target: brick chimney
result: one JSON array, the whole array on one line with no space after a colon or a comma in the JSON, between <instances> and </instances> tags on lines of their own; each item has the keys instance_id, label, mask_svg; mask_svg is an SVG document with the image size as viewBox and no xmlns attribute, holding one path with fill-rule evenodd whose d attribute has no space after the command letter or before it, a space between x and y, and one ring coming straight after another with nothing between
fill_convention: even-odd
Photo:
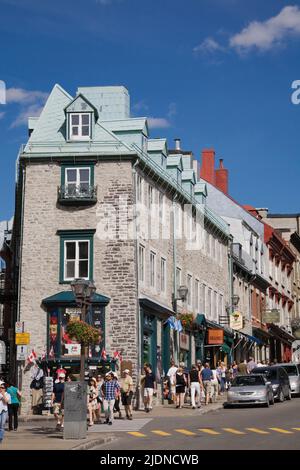
<instances>
[{"instance_id":1,"label":"brick chimney","mask_svg":"<svg viewBox=\"0 0 300 470\"><path fill-rule=\"evenodd\" d=\"M215 170L215 181L216 187L222 191L223 193L228 194L228 170L224 168L223 163L223 159L219 159L219 168Z\"/></svg>"},{"instance_id":2,"label":"brick chimney","mask_svg":"<svg viewBox=\"0 0 300 470\"><path fill-rule=\"evenodd\" d=\"M203 149L202 154L202 162L200 172L200 177L207 181L208 182L214 185L215 183L215 153L214 149Z\"/></svg>"}]
</instances>

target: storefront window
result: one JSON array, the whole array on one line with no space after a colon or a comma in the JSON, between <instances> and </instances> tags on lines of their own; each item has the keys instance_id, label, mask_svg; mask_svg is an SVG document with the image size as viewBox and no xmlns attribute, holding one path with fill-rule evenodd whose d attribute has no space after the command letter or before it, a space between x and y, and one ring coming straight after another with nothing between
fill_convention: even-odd
<instances>
[{"instance_id":1,"label":"storefront window","mask_svg":"<svg viewBox=\"0 0 300 470\"><path fill-rule=\"evenodd\" d=\"M76 321L80 319L81 309L75 308L67 308L62 312L61 321L61 355L70 357L71 356L80 356L81 346L75 338L70 338L66 331L68 323L72 321Z\"/></svg>"}]
</instances>

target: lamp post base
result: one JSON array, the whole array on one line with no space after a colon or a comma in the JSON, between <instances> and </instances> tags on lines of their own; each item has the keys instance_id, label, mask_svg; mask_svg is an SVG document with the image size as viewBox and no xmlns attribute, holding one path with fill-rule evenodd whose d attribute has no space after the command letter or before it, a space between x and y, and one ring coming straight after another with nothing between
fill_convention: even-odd
<instances>
[{"instance_id":1,"label":"lamp post base","mask_svg":"<svg viewBox=\"0 0 300 470\"><path fill-rule=\"evenodd\" d=\"M64 426L63 439L85 439L87 435L87 398L86 383L81 381L82 382L66 382L64 388Z\"/></svg>"}]
</instances>

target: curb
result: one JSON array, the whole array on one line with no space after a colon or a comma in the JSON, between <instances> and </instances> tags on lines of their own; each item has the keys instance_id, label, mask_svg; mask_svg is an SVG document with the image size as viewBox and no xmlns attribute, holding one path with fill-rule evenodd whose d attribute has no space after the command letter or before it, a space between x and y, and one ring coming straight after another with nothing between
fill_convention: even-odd
<instances>
[{"instance_id":1,"label":"curb","mask_svg":"<svg viewBox=\"0 0 300 470\"><path fill-rule=\"evenodd\" d=\"M97 446L106 444L118 439L112 436L107 436L109 437L100 437L78 445L69 449L70 450L88 450L92 449Z\"/></svg>"}]
</instances>

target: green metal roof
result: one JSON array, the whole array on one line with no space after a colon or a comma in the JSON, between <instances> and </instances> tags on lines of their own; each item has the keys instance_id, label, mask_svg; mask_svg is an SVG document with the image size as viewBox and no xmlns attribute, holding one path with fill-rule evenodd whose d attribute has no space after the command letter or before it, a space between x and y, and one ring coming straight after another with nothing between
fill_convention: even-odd
<instances>
[{"instance_id":1,"label":"green metal roof","mask_svg":"<svg viewBox=\"0 0 300 470\"><path fill-rule=\"evenodd\" d=\"M70 289L70 291L63 291L56 294L47 298L43 299L42 303L45 305L55 305L72 304L76 304L75 298L73 293ZM110 298L100 294L95 293L92 298L92 304L101 304L106 305L110 302Z\"/></svg>"}]
</instances>

